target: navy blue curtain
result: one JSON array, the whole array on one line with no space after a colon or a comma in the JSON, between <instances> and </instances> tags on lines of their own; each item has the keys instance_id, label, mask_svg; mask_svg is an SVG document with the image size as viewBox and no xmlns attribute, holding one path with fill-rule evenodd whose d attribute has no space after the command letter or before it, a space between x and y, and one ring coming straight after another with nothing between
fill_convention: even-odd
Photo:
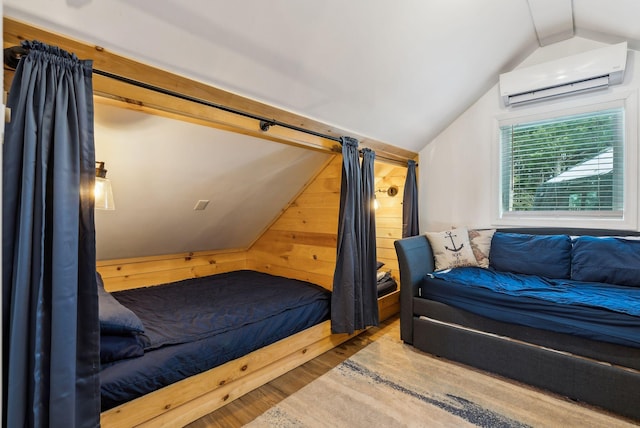
<instances>
[{"instance_id":1,"label":"navy blue curtain","mask_svg":"<svg viewBox=\"0 0 640 428\"><path fill-rule=\"evenodd\" d=\"M23 42L29 53L19 61L7 102L12 112L11 122L6 125L3 157L3 427L99 427L100 406L99 383L99 329L95 261L95 241L93 188L95 177L93 117L92 62L78 60L74 55L38 42Z\"/></svg>"},{"instance_id":2,"label":"navy blue curtain","mask_svg":"<svg viewBox=\"0 0 640 428\"><path fill-rule=\"evenodd\" d=\"M348 137L341 137L343 162L337 246L337 257L333 283L331 307L331 323L333 333L350 333L368 326L378 324L377 295L375 277L376 258L375 247L375 221L373 212L374 186L373 168L374 152L366 151L367 162L360 168L358 140ZM366 170L367 179L363 179L363 170ZM367 181L365 193L365 180Z\"/></svg>"},{"instance_id":3,"label":"navy blue curtain","mask_svg":"<svg viewBox=\"0 0 640 428\"><path fill-rule=\"evenodd\" d=\"M361 242L363 258L362 262L363 272L363 307L362 311L363 325L368 326L379 325L379 320L377 294L377 261L376 238L375 213L374 203L375 199L375 177L374 170L375 152L369 149L362 149L362 165L361 170L362 182L363 229Z\"/></svg>"},{"instance_id":4,"label":"navy blue curtain","mask_svg":"<svg viewBox=\"0 0 640 428\"><path fill-rule=\"evenodd\" d=\"M416 164L414 160L408 160L408 165L404 190L403 197L403 219L402 238L419 235L418 214L418 195L416 175Z\"/></svg>"}]
</instances>

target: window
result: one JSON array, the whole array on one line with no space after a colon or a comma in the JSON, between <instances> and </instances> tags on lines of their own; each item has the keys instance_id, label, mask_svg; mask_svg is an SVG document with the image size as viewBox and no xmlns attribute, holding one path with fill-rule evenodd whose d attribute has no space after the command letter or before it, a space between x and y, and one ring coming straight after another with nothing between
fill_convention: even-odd
<instances>
[{"instance_id":1,"label":"window","mask_svg":"<svg viewBox=\"0 0 640 428\"><path fill-rule=\"evenodd\" d=\"M635 149L630 151L630 143L626 141L627 129L625 123L626 103L622 100L595 106L500 120L498 124L500 142L498 192L498 224L540 224L555 225L558 218L568 223L579 221L582 227L588 219L613 220L612 226L624 222L624 227L635 226L635 207L632 214L624 212L637 204L629 168L635 173Z\"/></svg>"}]
</instances>

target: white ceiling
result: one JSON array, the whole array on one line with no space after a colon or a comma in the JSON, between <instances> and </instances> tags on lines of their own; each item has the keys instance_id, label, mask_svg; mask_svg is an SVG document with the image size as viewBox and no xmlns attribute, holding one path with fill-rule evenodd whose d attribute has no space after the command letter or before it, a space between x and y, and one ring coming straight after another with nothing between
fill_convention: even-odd
<instances>
[{"instance_id":1,"label":"white ceiling","mask_svg":"<svg viewBox=\"0 0 640 428\"><path fill-rule=\"evenodd\" d=\"M302 1L298 0L189 0L115 0L109 1L7 0L4 14L37 23L139 60L251 98L417 152L459 114L497 81L497 73L513 67L537 47L536 36L526 0L349 0Z\"/></svg>"},{"instance_id":2,"label":"white ceiling","mask_svg":"<svg viewBox=\"0 0 640 428\"><path fill-rule=\"evenodd\" d=\"M326 0L313 2L306 0L111 0L4 0L4 14L108 49L120 54L203 82L385 143L418 152L499 80L499 74L512 69L540 47L575 35L607 43L627 40L631 48L640 50L640 0ZM149 139L151 132L141 132L139 125L153 119L127 119L123 114L99 111L96 123L97 152L105 160L116 189L117 212L97 214L98 231L119 243L100 248L103 258L136 254L179 251L208 244L208 248L240 247L251 240L287 201L284 195L294 195L303 185L311 172L326 156L232 135L220 137L213 130L190 125L179 133L164 132ZM260 200L259 210L239 200L241 192L270 193L275 188L286 187L277 203ZM138 187L154 178L159 167L169 179L164 195L151 196ZM244 221L251 227L225 233L216 225L265 208L262 217ZM211 219L205 224L192 209L197 199L210 199ZM135 248L131 235L142 235L136 241L154 241L153 247ZM116 138L115 121L134 136ZM171 228L187 227L181 243ZM244 183L241 171L261 171ZM161 212L169 218L148 222L152 214ZM172 234L163 242L155 242L162 234ZM109 143L104 142L102 133L109 134ZM232 201L221 202L222 195Z\"/></svg>"},{"instance_id":3,"label":"white ceiling","mask_svg":"<svg viewBox=\"0 0 640 428\"><path fill-rule=\"evenodd\" d=\"M575 34L585 37L640 40L640 2L636 0L354 0L325 0L318 2L294 0L190 0L114 0L109 2L86 0L5 0L5 14L33 22L151 64L251 98L417 152L490 87L496 83L499 73L510 70L539 46L538 33L542 44Z\"/></svg>"},{"instance_id":4,"label":"white ceiling","mask_svg":"<svg viewBox=\"0 0 640 428\"><path fill-rule=\"evenodd\" d=\"M382 141L417 152L498 80L499 73L510 70L539 46L538 33L542 44L575 34L608 42L617 39L629 40L632 47L640 45L640 0L349 0L325 0L318 2L294 0L190 0L114 0L110 2L87 0L4 0L5 15L26 20L194 79Z\"/></svg>"}]
</instances>

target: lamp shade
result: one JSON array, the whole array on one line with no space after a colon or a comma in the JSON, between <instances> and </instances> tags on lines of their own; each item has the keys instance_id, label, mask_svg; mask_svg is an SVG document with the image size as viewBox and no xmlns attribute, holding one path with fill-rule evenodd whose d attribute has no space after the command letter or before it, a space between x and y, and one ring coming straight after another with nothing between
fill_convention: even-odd
<instances>
[{"instance_id":1,"label":"lamp shade","mask_svg":"<svg viewBox=\"0 0 640 428\"><path fill-rule=\"evenodd\" d=\"M95 177L95 188L94 192L95 198L95 209L108 210L115 210L115 207L111 183L109 179L99 177Z\"/></svg>"}]
</instances>

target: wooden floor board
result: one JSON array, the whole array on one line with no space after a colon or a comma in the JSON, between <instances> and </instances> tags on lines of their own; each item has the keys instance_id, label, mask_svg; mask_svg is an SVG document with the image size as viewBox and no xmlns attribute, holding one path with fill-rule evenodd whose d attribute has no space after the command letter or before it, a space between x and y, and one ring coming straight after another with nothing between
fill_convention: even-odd
<instances>
[{"instance_id":1,"label":"wooden floor board","mask_svg":"<svg viewBox=\"0 0 640 428\"><path fill-rule=\"evenodd\" d=\"M210 428L223 427L227 428L240 427L256 418L271 407L327 372L363 348L381 335L399 329L398 318L394 316L382 322L379 327L372 328L301 366L277 378L265 385L239 398L220 409L195 421L188 425L189 428Z\"/></svg>"}]
</instances>

